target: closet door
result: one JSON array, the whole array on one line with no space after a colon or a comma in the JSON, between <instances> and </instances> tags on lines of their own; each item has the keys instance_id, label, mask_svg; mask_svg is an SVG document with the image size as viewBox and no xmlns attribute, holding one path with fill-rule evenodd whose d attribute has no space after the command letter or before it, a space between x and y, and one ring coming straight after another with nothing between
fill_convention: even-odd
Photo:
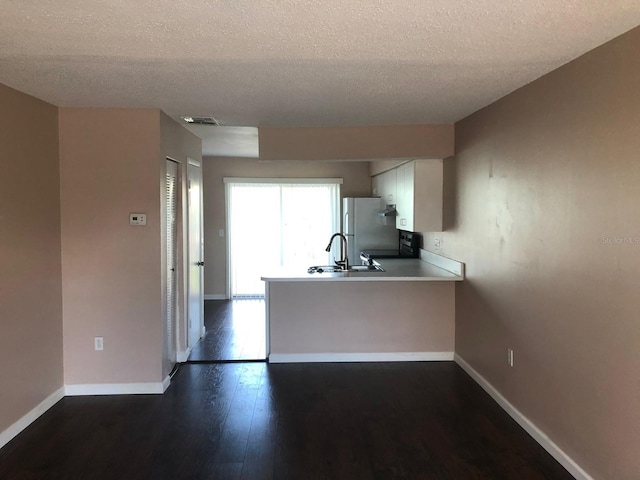
<instances>
[{"instance_id":1,"label":"closet door","mask_svg":"<svg viewBox=\"0 0 640 480\"><path fill-rule=\"evenodd\" d=\"M176 316L177 290L176 261L177 253L177 193L178 185L177 181L178 167L178 163L167 159L166 166L166 181L165 185L166 207L166 232L167 236L166 247L166 270L167 274L166 283L166 303L165 350L165 358L172 363L176 362L176 328L177 323Z\"/></svg>"}]
</instances>

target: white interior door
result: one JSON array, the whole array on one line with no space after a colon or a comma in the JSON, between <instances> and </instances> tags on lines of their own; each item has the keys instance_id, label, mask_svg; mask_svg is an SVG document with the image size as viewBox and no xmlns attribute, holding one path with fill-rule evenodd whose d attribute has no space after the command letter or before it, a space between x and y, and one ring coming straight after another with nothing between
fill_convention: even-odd
<instances>
[{"instance_id":1,"label":"white interior door","mask_svg":"<svg viewBox=\"0 0 640 480\"><path fill-rule=\"evenodd\" d=\"M178 170L178 163L167 159L166 164L166 182L165 186L166 204L166 232L167 236L166 251L167 290L166 295L167 304L166 307L167 313L165 332L165 357L168 362L172 364L176 363L176 336L177 318L176 314L177 292L177 278L176 274L177 256L177 194L178 186L177 182Z\"/></svg>"},{"instance_id":2,"label":"white interior door","mask_svg":"<svg viewBox=\"0 0 640 480\"><path fill-rule=\"evenodd\" d=\"M195 161L189 160L188 169L188 285L188 348L193 347L204 334L204 304L203 283L204 265L203 242L203 211L202 178L201 165Z\"/></svg>"}]
</instances>

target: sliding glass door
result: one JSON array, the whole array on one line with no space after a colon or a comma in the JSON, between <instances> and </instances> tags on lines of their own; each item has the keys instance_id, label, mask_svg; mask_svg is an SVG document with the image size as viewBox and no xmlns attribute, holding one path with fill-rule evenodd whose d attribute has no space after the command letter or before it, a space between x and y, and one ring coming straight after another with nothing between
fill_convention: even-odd
<instances>
[{"instance_id":1,"label":"sliding glass door","mask_svg":"<svg viewBox=\"0 0 640 480\"><path fill-rule=\"evenodd\" d=\"M260 281L261 276L278 267L289 267L303 270L312 265L325 265L330 260L325 248L332 233L339 231L340 220L340 185L343 179L249 179L225 178L227 193L227 212L231 298L264 297L264 282Z\"/></svg>"}]
</instances>

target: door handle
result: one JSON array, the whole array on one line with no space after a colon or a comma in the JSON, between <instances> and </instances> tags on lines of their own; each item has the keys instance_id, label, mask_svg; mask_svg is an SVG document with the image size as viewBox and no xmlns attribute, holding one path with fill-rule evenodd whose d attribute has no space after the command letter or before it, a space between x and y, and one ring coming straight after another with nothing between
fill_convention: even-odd
<instances>
[{"instance_id":1,"label":"door handle","mask_svg":"<svg viewBox=\"0 0 640 480\"><path fill-rule=\"evenodd\" d=\"M203 261L199 261L195 264L198 266L204 266L205 264L205 262Z\"/></svg>"}]
</instances>

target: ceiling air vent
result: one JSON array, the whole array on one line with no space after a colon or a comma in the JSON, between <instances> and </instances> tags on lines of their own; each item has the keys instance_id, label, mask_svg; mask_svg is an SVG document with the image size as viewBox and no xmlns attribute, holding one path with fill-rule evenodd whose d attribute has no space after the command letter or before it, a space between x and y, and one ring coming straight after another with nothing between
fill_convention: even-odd
<instances>
[{"instance_id":1,"label":"ceiling air vent","mask_svg":"<svg viewBox=\"0 0 640 480\"><path fill-rule=\"evenodd\" d=\"M183 116L181 119L187 123L192 124L204 125L219 126L220 124L215 118L211 117L199 117L187 116Z\"/></svg>"}]
</instances>

